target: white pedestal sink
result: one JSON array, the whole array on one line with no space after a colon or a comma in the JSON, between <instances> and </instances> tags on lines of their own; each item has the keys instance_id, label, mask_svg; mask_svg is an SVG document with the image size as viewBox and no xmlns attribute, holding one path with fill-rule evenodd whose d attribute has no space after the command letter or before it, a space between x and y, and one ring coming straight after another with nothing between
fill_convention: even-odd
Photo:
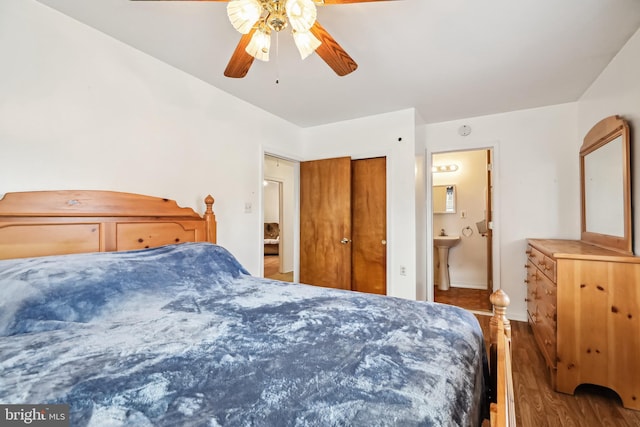
<instances>
[{"instance_id":1,"label":"white pedestal sink","mask_svg":"<svg viewBox=\"0 0 640 427\"><path fill-rule=\"evenodd\" d=\"M437 249L438 253L439 267L439 272L440 278L438 286L439 290L448 290L450 286L450 281L448 261L448 254L450 248L458 244L460 240L460 236L438 236L434 238L434 245Z\"/></svg>"}]
</instances>

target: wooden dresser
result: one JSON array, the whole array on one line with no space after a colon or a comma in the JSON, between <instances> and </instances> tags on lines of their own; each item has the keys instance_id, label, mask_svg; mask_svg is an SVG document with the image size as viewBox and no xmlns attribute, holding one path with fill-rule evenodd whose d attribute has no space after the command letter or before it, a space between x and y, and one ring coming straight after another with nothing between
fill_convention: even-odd
<instances>
[{"instance_id":1,"label":"wooden dresser","mask_svg":"<svg viewBox=\"0 0 640 427\"><path fill-rule=\"evenodd\" d=\"M634 257L579 241L530 239L527 250L527 308L530 325L550 372L552 386L556 391L573 394L577 385L589 383L610 388L619 395L625 407L640 411L640 257Z\"/></svg>"}]
</instances>

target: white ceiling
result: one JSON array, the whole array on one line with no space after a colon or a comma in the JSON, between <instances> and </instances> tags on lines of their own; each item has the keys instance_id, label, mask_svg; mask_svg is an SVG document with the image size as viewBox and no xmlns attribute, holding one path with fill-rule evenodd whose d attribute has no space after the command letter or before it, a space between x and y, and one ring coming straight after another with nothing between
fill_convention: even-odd
<instances>
[{"instance_id":1,"label":"white ceiling","mask_svg":"<svg viewBox=\"0 0 640 427\"><path fill-rule=\"evenodd\" d=\"M290 122L306 127L415 107L423 122L431 123L547 105L576 101L640 26L640 0L396 0L318 7L318 20L360 66L355 72L340 78L315 54L301 61L288 30L279 34L279 48L276 56L274 37L270 62L255 61L245 79L228 79L222 74L240 38L228 21L225 2L98 0L37 0L42 3Z\"/></svg>"}]
</instances>

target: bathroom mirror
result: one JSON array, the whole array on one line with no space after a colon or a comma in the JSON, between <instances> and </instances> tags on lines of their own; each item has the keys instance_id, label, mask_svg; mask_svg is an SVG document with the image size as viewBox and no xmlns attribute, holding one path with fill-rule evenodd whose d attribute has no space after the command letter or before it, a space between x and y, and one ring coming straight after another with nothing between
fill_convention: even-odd
<instances>
[{"instance_id":1,"label":"bathroom mirror","mask_svg":"<svg viewBox=\"0 0 640 427\"><path fill-rule=\"evenodd\" d=\"M617 116L611 116L599 122L587 133L580 151L581 199L581 224L582 228L581 239L586 242L632 254L630 171L630 152L629 129L627 122Z\"/></svg>"},{"instance_id":2,"label":"bathroom mirror","mask_svg":"<svg viewBox=\"0 0 640 427\"><path fill-rule=\"evenodd\" d=\"M455 185L438 185L433 187L433 213L441 214L444 213L456 213L456 208Z\"/></svg>"}]
</instances>

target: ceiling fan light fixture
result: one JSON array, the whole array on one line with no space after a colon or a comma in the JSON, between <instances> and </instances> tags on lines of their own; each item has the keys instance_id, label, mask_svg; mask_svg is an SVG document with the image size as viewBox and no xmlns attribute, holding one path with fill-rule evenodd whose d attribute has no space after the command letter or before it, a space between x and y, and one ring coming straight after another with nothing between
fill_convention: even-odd
<instances>
[{"instance_id":1,"label":"ceiling fan light fixture","mask_svg":"<svg viewBox=\"0 0 640 427\"><path fill-rule=\"evenodd\" d=\"M294 29L293 34L294 41L303 60L316 50L321 44L321 41L316 38L311 32L307 31L295 31Z\"/></svg>"},{"instance_id":2,"label":"ceiling fan light fixture","mask_svg":"<svg viewBox=\"0 0 640 427\"><path fill-rule=\"evenodd\" d=\"M269 61L269 53L271 41L270 32L268 28L262 27L256 30L247 46L245 50L248 54L259 60L264 61Z\"/></svg>"},{"instance_id":3,"label":"ceiling fan light fixture","mask_svg":"<svg viewBox=\"0 0 640 427\"><path fill-rule=\"evenodd\" d=\"M263 9L261 3L257 0L231 0L227 5L227 13L231 23L236 30L243 34L248 34L256 23L261 17Z\"/></svg>"},{"instance_id":4,"label":"ceiling fan light fixture","mask_svg":"<svg viewBox=\"0 0 640 427\"><path fill-rule=\"evenodd\" d=\"M314 24L317 18L317 10L313 0L286 0L285 4L285 8L288 20L293 30L301 32L308 31Z\"/></svg>"}]
</instances>

